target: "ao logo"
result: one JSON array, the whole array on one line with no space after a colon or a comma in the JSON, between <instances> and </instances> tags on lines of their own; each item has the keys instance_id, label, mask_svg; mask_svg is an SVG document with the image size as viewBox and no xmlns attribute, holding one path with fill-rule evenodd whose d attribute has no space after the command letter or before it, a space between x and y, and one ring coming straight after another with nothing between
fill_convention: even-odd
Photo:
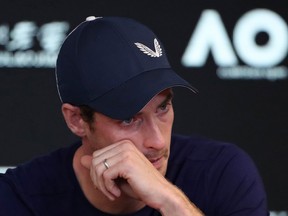
<instances>
[{"instance_id":1,"label":"ao logo","mask_svg":"<svg viewBox=\"0 0 288 216\"><path fill-rule=\"evenodd\" d=\"M270 216L288 216L288 212L284 211L280 211L276 212L277 211L271 211L270 214Z\"/></svg>"},{"instance_id":2,"label":"ao logo","mask_svg":"<svg viewBox=\"0 0 288 216\"><path fill-rule=\"evenodd\" d=\"M234 28L232 41L233 47L231 43L220 16L218 12L214 10L204 10L194 31L182 58L183 65L189 67L202 67L206 62L210 50L216 64L221 67L232 67L239 64L236 54L237 53L240 59L248 66L261 68L268 67L272 67L280 63L287 56L288 46L288 28L286 23L281 16L271 10L265 9L255 9L243 14L239 19ZM256 35L265 32L269 37L268 42L259 46L256 42ZM234 52L233 48L234 46L236 53Z\"/></svg>"}]
</instances>

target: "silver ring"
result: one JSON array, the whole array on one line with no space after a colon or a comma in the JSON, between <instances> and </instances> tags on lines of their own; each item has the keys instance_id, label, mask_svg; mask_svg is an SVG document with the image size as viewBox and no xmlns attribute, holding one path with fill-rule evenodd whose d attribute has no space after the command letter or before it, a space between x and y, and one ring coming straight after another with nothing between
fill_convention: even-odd
<instances>
[{"instance_id":1,"label":"silver ring","mask_svg":"<svg viewBox=\"0 0 288 216\"><path fill-rule=\"evenodd\" d=\"M107 170L109 167L110 167L107 161L107 160L106 158L103 162L104 165Z\"/></svg>"}]
</instances>

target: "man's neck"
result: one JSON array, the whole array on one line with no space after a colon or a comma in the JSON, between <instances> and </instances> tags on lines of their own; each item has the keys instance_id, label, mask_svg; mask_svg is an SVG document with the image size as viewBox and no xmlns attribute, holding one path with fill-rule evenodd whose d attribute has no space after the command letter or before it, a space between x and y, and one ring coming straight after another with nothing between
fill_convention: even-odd
<instances>
[{"instance_id":1,"label":"man's neck","mask_svg":"<svg viewBox=\"0 0 288 216\"><path fill-rule=\"evenodd\" d=\"M77 179L82 190L84 194L87 199L93 206L101 211L112 214L123 214L132 213L138 211L146 205L144 203L138 200L132 198L122 193L120 197L113 201L109 200L102 192L95 188L93 183L90 177L90 170L89 170L82 166L80 161L82 156L89 154L85 147L83 143L76 151L74 155L73 162L73 168ZM91 151L90 154L91 156Z\"/></svg>"}]
</instances>

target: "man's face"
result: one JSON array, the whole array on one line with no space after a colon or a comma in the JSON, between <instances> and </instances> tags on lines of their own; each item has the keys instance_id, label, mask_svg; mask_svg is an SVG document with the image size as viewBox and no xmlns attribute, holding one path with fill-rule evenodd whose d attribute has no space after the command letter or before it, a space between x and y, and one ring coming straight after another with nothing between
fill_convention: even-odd
<instances>
[{"instance_id":1,"label":"man's face","mask_svg":"<svg viewBox=\"0 0 288 216\"><path fill-rule=\"evenodd\" d=\"M131 119L123 120L115 120L97 112L94 117L95 119L93 125L94 130L90 130L86 137L86 141L93 151L100 149L122 140L130 140L137 148L141 152L147 157L157 170L158 169L165 176L170 151L171 131L174 118L174 113L172 103L172 91L168 89L155 96L151 101L147 103L145 107ZM129 109L129 104L127 104L127 109Z\"/></svg>"}]
</instances>

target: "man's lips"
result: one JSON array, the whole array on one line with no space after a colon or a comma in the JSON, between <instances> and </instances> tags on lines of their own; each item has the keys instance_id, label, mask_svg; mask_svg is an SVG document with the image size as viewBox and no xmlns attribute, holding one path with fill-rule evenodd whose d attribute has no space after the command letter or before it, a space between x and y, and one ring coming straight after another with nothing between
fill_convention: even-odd
<instances>
[{"instance_id":1,"label":"man's lips","mask_svg":"<svg viewBox=\"0 0 288 216\"><path fill-rule=\"evenodd\" d=\"M159 170L163 167L164 164L165 166L165 162L168 158L169 153L167 149L164 150L156 152L157 151L153 152L152 152L145 154L146 157L155 168Z\"/></svg>"},{"instance_id":2,"label":"man's lips","mask_svg":"<svg viewBox=\"0 0 288 216\"><path fill-rule=\"evenodd\" d=\"M153 165L156 169L157 169L161 168L163 164L164 158L163 156L158 156L160 157L153 158L149 158L149 160Z\"/></svg>"}]
</instances>

